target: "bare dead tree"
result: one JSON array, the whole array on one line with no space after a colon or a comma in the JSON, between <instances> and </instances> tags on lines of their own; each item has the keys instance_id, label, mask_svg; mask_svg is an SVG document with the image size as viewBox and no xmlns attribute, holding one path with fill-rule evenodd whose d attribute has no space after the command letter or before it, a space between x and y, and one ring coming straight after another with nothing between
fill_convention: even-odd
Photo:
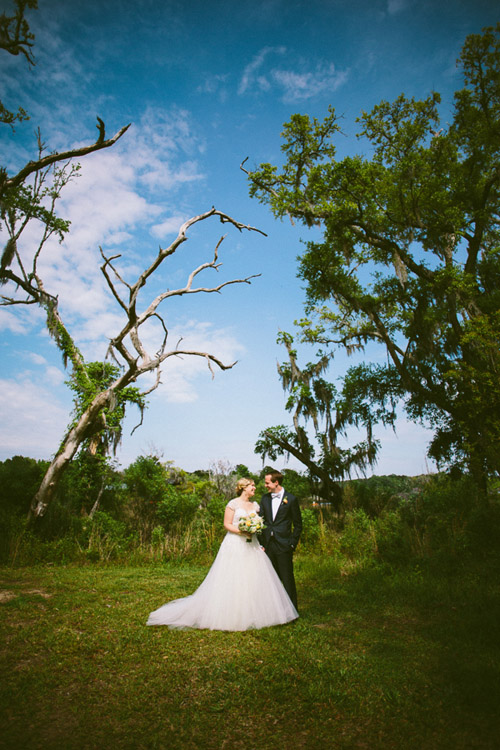
<instances>
[{"instance_id":1,"label":"bare dead tree","mask_svg":"<svg viewBox=\"0 0 500 750\"><path fill-rule=\"evenodd\" d=\"M264 233L254 227L240 223L228 215L213 208L208 211L191 218L182 225L175 240L166 248L160 248L158 254L149 266L141 272L133 284L129 284L123 277L116 265L119 255L107 257L101 247L102 264L101 270L112 295L124 314L125 322L119 333L110 339L108 354L120 366L120 374L109 386L97 392L77 420L69 429L48 469L32 502L29 515L31 520L43 516L54 495L62 474L83 442L102 430L106 423L106 412L111 412L116 404L117 394L148 373L154 374L154 382L139 395L143 397L157 389L161 382L161 365L169 358L187 356L204 357L213 376L215 366L222 370L231 369L236 363L225 364L211 352L180 348L181 340L172 347L168 346L169 330L158 308L167 299L189 294L219 293L228 285L247 283L261 274L224 281L214 286L196 286L195 282L200 274L210 269L220 271L219 251L224 235L216 244L212 259L201 264L189 273L185 285L179 288L162 292L153 298L143 309L139 309L139 292L143 291L151 277L170 256L188 239L187 231L196 224L214 218L241 231ZM6 279L19 282L26 297L22 300L3 295L1 305L37 303L46 309L49 328L64 356L82 381L82 387L92 388L83 358L62 320L56 296L47 292L35 267L41 248L34 253L32 268L16 275L9 271ZM153 319L160 324L161 339L154 355L147 350L142 331L144 325Z\"/></svg>"},{"instance_id":2,"label":"bare dead tree","mask_svg":"<svg viewBox=\"0 0 500 750\"><path fill-rule=\"evenodd\" d=\"M38 159L30 161L15 175L8 177L5 169L0 169L0 200L4 211L12 200L12 196L19 187L25 183L26 179L35 173L43 172L52 165L60 162L67 163L72 160L112 146L117 142L130 127L130 123L123 127L112 137L106 138L105 124L101 118L97 117L98 138L94 143L78 148L43 155L44 147L41 141L40 133L38 133L39 153Z\"/></svg>"},{"instance_id":3,"label":"bare dead tree","mask_svg":"<svg viewBox=\"0 0 500 750\"><path fill-rule=\"evenodd\" d=\"M235 491L235 487L234 466L230 464L230 462L223 460L210 462L209 469L209 473L210 481L214 484L217 489L217 492L228 500L228 501L234 497Z\"/></svg>"},{"instance_id":4,"label":"bare dead tree","mask_svg":"<svg viewBox=\"0 0 500 750\"><path fill-rule=\"evenodd\" d=\"M194 281L200 273L210 268L218 271L221 265L218 261L218 252L224 236L220 238L215 248L213 259L202 264L191 272L184 287L173 290L167 290L156 297L142 313L137 312L138 294L151 276L169 256L173 255L182 243L187 240L187 232L193 225L216 216L223 223L229 223L241 231L246 230L264 233L253 227L239 222L213 208L206 212L191 218L182 225L175 240L165 249L160 248L158 255L150 266L140 274L135 284L130 285L125 282L113 264L119 255L108 258L101 252L104 262L101 268L111 292L127 317L127 321L120 333L111 340L108 353L120 364L117 354L121 356L132 373L137 368L138 376L146 372L155 370L159 373L158 367L167 357L183 355L204 356L212 373L211 363L215 363L220 369L229 369L217 359L206 353L175 349L166 352L168 331L161 316L157 312L159 305L167 299L188 294L207 293L218 293L225 287L232 284L249 283L256 275L241 279L230 280L213 287L193 287ZM163 329L164 335L159 351L152 358L147 352L140 338L139 329L151 318L158 319ZM129 293L127 301L120 295L117 283ZM129 336L134 352L125 343Z\"/></svg>"},{"instance_id":5,"label":"bare dead tree","mask_svg":"<svg viewBox=\"0 0 500 750\"><path fill-rule=\"evenodd\" d=\"M146 286L150 278L187 238L187 232L195 224L213 217L242 231L261 231L237 221L214 208L190 219L182 225L176 238L166 249L161 249L153 262L138 277L134 284L127 283L115 264L120 256L107 257L101 248L103 263L101 270L111 293L124 313L125 322L121 330L110 341L108 354L118 365L118 377L99 387L90 375L90 370L61 317L57 293L47 289L39 271L39 260L43 249L50 237L57 235L61 241L70 224L55 215L55 204L63 188L79 168L71 162L77 158L113 146L130 126L123 126L113 137L107 138L104 121L97 117L98 138L93 144L60 152L47 153L38 131L38 158L31 161L10 177L4 167L0 166L0 228L6 229L7 239L0 258L1 306L35 305L45 309L48 329L62 354L65 366L71 364L73 381L83 396L83 407L68 430L32 502L29 516L32 520L43 515L53 497L62 474L82 444L92 440L106 429L106 417L117 408L118 401L131 400L141 406L141 424L143 398L161 385L161 364L171 357L191 356L204 357L212 374L214 365L225 371L236 363L226 364L209 352L180 348L180 341L170 349L168 345L168 328L158 310L161 304L171 297L197 293L219 293L230 284L249 283L253 276L226 281L216 286L194 286L198 276L209 269L219 271L218 252L223 236L216 245L212 259L194 269L182 288L165 291L154 298L143 310L139 310L139 294ZM11 16L0 14L0 49L10 54L24 56L31 66L35 63L32 51L34 37L25 18L26 8L37 9L37 0L14 0L15 10ZM160 323L161 339L156 353L150 355L145 345L141 327L153 319ZM21 253L17 247L24 230L34 220L41 223L41 236L37 246ZM153 384L142 393L135 393L131 399L129 385L148 372L154 375ZM11 125L17 119L26 119L27 115L21 108L16 115L6 110L0 102L0 121Z\"/></svg>"},{"instance_id":6,"label":"bare dead tree","mask_svg":"<svg viewBox=\"0 0 500 750\"><path fill-rule=\"evenodd\" d=\"M38 159L30 162L12 178L6 178L5 170L0 176L0 218L8 238L0 260L0 306L37 305L46 311L47 327L62 354L65 366L69 363L81 390L92 397L85 400L89 404L67 432L33 500L30 512L31 520L43 515L53 498L62 474L82 444L106 429L106 414L114 409L118 394L124 391L143 374L155 373L154 383L139 396L146 396L160 385L160 365L170 357L193 356L204 357L212 373L214 365L224 371L236 363L225 364L211 353L180 348L180 342L172 348L167 347L168 329L157 308L168 298L193 293L219 293L229 284L250 283L250 278L229 280L212 287L194 285L199 275L208 269L219 271L218 253L223 237L217 242L212 259L194 269L182 288L165 291L150 302L144 310L139 310L139 294L153 274L187 239L187 232L194 224L212 217L239 230L260 231L241 223L214 208L190 219L182 225L174 242L159 251L153 262L138 277L134 284L127 284L116 265L119 256L107 257L101 249L103 263L101 269L109 289L125 316L124 326L110 341L108 354L120 366L120 375L109 387L96 391L85 362L61 316L57 294L47 289L39 270L39 262L44 246L53 235L62 240L70 224L56 216L55 205L64 187L78 170L78 165L71 164L71 159L111 146L124 134L128 125L106 140L104 123L99 119L99 137L95 143L79 149L45 155L43 141L38 133ZM149 354L143 342L141 327L154 318L160 325L162 336L156 354ZM35 220L41 224L39 243L28 251L19 249L20 241L28 225Z\"/></svg>"}]
</instances>

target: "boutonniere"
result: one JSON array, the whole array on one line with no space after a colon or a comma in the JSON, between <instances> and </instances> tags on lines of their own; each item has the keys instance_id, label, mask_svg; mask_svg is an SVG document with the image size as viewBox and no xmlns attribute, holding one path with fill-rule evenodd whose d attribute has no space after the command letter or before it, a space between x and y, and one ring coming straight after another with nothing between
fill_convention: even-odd
<instances>
[{"instance_id":1,"label":"boutonniere","mask_svg":"<svg viewBox=\"0 0 500 750\"><path fill-rule=\"evenodd\" d=\"M285 497L282 502L285 504L288 504L288 501Z\"/></svg>"}]
</instances>

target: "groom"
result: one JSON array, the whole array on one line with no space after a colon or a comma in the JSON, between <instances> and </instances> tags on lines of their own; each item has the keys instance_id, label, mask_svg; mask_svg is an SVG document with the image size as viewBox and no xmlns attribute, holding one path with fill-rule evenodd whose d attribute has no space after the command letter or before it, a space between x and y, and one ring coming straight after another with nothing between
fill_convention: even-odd
<instances>
[{"instance_id":1,"label":"groom","mask_svg":"<svg viewBox=\"0 0 500 750\"><path fill-rule=\"evenodd\" d=\"M302 521L299 503L296 497L282 487L283 475L278 471L274 470L265 475L265 485L268 492L262 496L260 504L260 513L263 517L266 528L260 533L260 540L294 606L297 608L297 595L293 569L293 553L298 543L302 528Z\"/></svg>"}]
</instances>

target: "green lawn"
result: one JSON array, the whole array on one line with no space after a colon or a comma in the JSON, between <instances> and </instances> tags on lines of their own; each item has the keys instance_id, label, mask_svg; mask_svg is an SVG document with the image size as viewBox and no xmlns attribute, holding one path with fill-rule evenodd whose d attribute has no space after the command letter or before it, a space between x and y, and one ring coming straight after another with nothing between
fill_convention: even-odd
<instances>
[{"instance_id":1,"label":"green lawn","mask_svg":"<svg viewBox=\"0 0 500 750\"><path fill-rule=\"evenodd\" d=\"M286 750L290 748L449 749L499 748L500 742L500 588L497 562L467 567L441 576L416 571L398 572L373 567L342 576L332 562L302 554L296 564L301 610L300 620L287 626L243 633L180 631L145 627L146 615L165 601L191 592L205 576L206 566L169 564L148 567L52 566L0 570L1 705L0 748L105 748Z\"/></svg>"}]
</instances>

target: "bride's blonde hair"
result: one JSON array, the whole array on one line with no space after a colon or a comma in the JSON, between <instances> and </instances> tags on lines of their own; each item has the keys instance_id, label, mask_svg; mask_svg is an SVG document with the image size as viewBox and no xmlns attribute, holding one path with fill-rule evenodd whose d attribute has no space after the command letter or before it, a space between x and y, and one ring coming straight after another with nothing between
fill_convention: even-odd
<instances>
[{"instance_id":1,"label":"bride's blonde hair","mask_svg":"<svg viewBox=\"0 0 500 750\"><path fill-rule=\"evenodd\" d=\"M236 485L236 492L238 496L242 494L243 490L248 486L250 485L254 485L255 483L254 481L248 478L242 478L240 479L239 479Z\"/></svg>"}]
</instances>

